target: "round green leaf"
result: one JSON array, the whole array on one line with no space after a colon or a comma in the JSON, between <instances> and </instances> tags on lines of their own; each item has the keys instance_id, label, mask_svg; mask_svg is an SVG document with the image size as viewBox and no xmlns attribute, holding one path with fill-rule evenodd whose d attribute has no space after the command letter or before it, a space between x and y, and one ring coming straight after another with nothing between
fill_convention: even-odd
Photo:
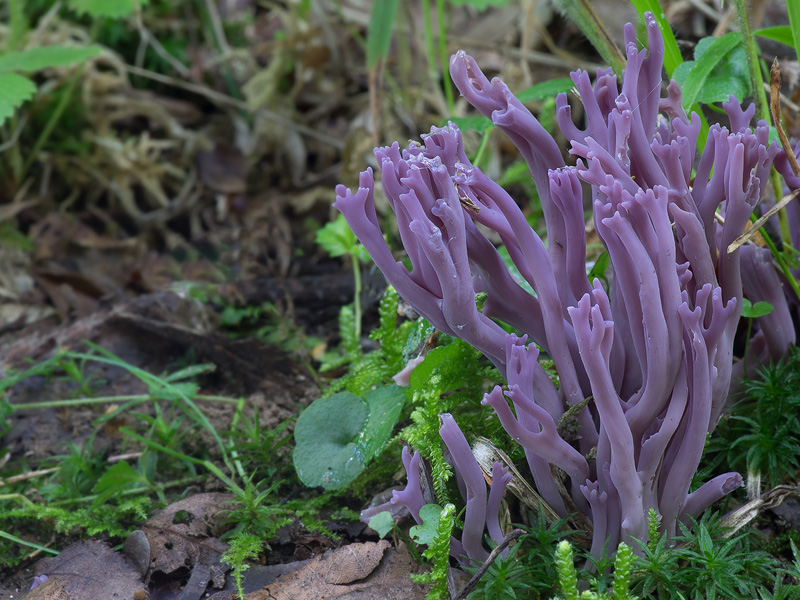
<instances>
[{"instance_id":1,"label":"round green leaf","mask_svg":"<svg viewBox=\"0 0 800 600\"><path fill-rule=\"evenodd\" d=\"M420 510L420 517L423 522L421 525L416 525L410 528L409 532L414 540L420 544L431 545L434 539L443 508L435 504L426 504Z\"/></svg>"},{"instance_id":2,"label":"round green leaf","mask_svg":"<svg viewBox=\"0 0 800 600\"><path fill-rule=\"evenodd\" d=\"M296 424L294 435L296 445L293 455L293 460L298 476L305 485L312 487L321 486L326 489L339 489L350 483L364 469L364 459L354 442L367 420L368 410L366 403L354 394L344 392L317 400L301 413Z\"/></svg>"},{"instance_id":3,"label":"round green leaf","mask_svg":"<svg viewBox=\"0 0 800 600\"><path fill-rule=\"evenodd\" d=\"M743 298L742 303L742 317L747 318L756 318L770 314L773 310L773 306L769 303L764 301L760 301L753 304L746 298Z\"/></svg>"},{"instance_id":4,"label":"round green leaf","mask_svg":"<svg viewBox=\"0 0 800 600\"><path fill-rule=\"evenodd\" d=\"M394 521L390 512L388 511L383 511L373 516L369 521L368 526L377 532L382 540L385 536L390 532L394 526Z\"/></svg>"},{"instance_id":5,"label":"round green leaf","mask_svg":"<svg viewBox=\"0 0 800 600\"><path fill-rule=\"evenodd\" d=\"M405 394L404 389L396 385L390 385L378 388L367 394L365 400L369 409L369 417L356 442L357 446L362 450L362 454L365 464L380 455L389 439L398 420L405 400Z\"/></svg>"}]
</instances>

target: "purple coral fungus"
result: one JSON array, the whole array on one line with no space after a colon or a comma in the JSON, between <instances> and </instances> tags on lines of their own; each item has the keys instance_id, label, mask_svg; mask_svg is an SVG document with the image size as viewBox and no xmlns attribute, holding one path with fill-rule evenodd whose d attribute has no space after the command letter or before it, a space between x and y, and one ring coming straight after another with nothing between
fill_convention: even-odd
<instances>
[{"instance_id":1,"label":"purple coral fungus","mask_svg":"<svg viewBox=\"0 0 800 600\"><path fill-rule=\"evenodd\" d=\"M336 205L397 292L436 327L477 347L498 367L508 383L506 390L497 387L484 397L513 439L523 446L537 491L559 515L576 506L594 525L592 552L598 556L604 545L647 538L647 512L655 509L668 536L675 534L678 520L694 515L742 484L737 473L721 475L690 492L707 434L713 430L725 403L731 379L733 339L742 307L741 251L726 253L727 246L741 233L762 194L777 147L769 144L767 123L748 129L753 112L732 99L724 105L730 126L712 125L702 154L695 156L701 120L683 112L680 90L673 81L661 97L663 42L653 17L646 16L649 51L638 49L631 24L625 29L627 64L620 86L611 71L599 71L593 86L586 72L572 74L586 114L586 129L574 125L565 93L556 98L558 126L570 141L576 165L566 165L554 139L499 79L487 80L473 59L461 51L451 58L451 76L462 95L511 138L527 162L538 191L547 228L547 244L530 228L515 200L467 159L456 125L434 129L403 151L397 144L375 150L385 194L394 212L412 270L394 259L381 234L373 204L374 183L371 169L362 174L357 191L338 186ZM485 552L480 545L484 523L497 518L491 493L488 513L485 490L448 414L441 432L466 487L467 517L460 551L479 561ZM590 188L595 229L609 256L613 272L608 289L587 279L583 205L584 187ZM496 232L534 295L519 287L476 222ZM579 412L579 440L570 443L559 435L558 423L567 410L591 398ZM537 360L540 350L553 359L561 383L555 387ZM554 478L554 465L568 475L567 498ZM507 335L493 318L509 323L523 336ZM480 291L488 295L482 311L476 309L475 298Z\"/></svg>"}]
</instances>

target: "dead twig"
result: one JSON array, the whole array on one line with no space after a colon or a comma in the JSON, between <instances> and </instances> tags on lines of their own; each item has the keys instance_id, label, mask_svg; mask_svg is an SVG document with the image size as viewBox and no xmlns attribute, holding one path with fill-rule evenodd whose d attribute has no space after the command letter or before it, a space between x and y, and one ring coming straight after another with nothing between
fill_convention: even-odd
<instances>
[{"instance_id":1,"label":"dead twig","mask_svg":"<svg viewBox=\"0 0 800 600\"><path fill-rule=\"evenodd\" d=\"M11 485L24 481L55 472L61 469L59 467L54 467L52 468L44 469L21 474L10 477L4 479L0 479L0 487Z\"/></svg>"},{"instance_id":2,"label":"dead twig","mask_svg":"<svg viewBox=\"0 0 800 600\"><path fill-rule=\"evenodd\" d=\"M795 156L786 134L782 126L780 110L780 68L777 56L774 60L770 70L770 111L782 146L786 154L795 175L800 177L800 167Z\"/></svg>"},{"instance_id":3,"label":"dead twig","mask_svg":"<svg viewBox=\"0 0 800 600\"><path fill-rule=\"evenodd\" d=\"M762 494L757 498L742 505L723 516L720 524L728 530L723 534L726 538L730 537L743 527L752 521L760 514L769 509L776 507L790 497L800 498L800 486L796 486L781 485Z\"/></svg>"},{"instance_id":4,"label":"dead twig","mask_svg":"<svg viewBox=\"0 0 800 600\"><path fill-rule=\"evenodd\" d=\"M773 216L789 203L800 195L800 188L791 192L785 196L769 210L753 223L738 237L727 247L727 252L732 253L755 236L760 228Z\"/></svg>"}]
</instances>

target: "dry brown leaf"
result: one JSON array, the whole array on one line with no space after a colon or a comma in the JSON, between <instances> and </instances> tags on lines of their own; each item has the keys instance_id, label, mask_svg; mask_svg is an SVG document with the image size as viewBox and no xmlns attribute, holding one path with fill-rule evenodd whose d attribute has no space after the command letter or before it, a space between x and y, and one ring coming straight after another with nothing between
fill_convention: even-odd
<instances>
[{"instance_id":1,"label":"dry brown leaf","mask_svg":"<svg viewBox=\"0 0 800 600\"><path fill-rule=\"evenodd\" d=\"M232 494L218 493L206 493L194 495L174 503L156 513L142 525L142 530L147 537L151 549L150 576L155 570L168 574L177 569L193 565L199 556L199 548L201 544L206 544L223 552L228 546L213 537L219 531L224 511L230 510L230 505L224 504L233 498Z\"/></svg>"},{"instance_id":2,"label":"dry brown leaf","mask_svg":"<svg viewBox=\"0 0 800 600\"><path fill-rule=\"evenodd\" d=\"M379 598L389 600L423 600L427 591L426 586L412 583L409 578L410 574L418 571L418 567L411 558L405 546L394 549L386 540L378 542L368 542L361 544L351 544L315 557L300 569L286 575L263 589L246 595L244 600L317 600L321 598L341 600L361 600L365 598Z\"/></svg>"},{"instance_id":3,"label":"dry brown leaf","mask_svg":"<svg viewBox=\"0 0 800 600\"><path fill-rule=\"evenodd\" d=\"M208 493L195 495L177 502L154 514L142 527L150 547L150 560L147 581L156 573L167 575L179 575L182 580L189 571L188 581L174 598L178 600L197 600L205 594L209 585L221 590L225 582L225 572L230 568L219 561L227 545L215 537L221 530L223 519L221 513L231 508L225 504L233 495L221 493Z\"/></svg>"},{"instance_id":4,"label":"dry brown leaf","mask_svg":"<svg viewBox=\"0 0 800 600\"><path fill-rule=\"evenodd\" d=\"M120 600L142 600L148 597L146 589L141 577L134 565L124 556L116 552L105 543L93 540L88 540L75 543L62 550L58 556L41 559L35 566L36 576L46 575L49 580L20 597L29 600L95 600L109 598ZM114 574L107 577L103 574Z\"/></svg>"}]
</instances>

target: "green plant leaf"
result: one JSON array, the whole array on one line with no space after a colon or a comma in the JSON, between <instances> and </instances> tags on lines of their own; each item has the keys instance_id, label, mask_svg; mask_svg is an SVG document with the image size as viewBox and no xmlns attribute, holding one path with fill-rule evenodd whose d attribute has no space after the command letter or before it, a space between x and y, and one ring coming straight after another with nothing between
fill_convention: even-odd
<instances>
[{"instance_id":1,"label":"green plant leaf","mask_svg":"<svg viewBox=\"0 0 800 600\"><path fill-rule=\"evenodd\" d=\"M473 130L482 133L493 126L491 120L482 115L470 115L472 116L460 117L450 117L447 121L454 123L462 131ZM443 123L444 126L447 123Z\"/></svg>"},{"instance_id":2,"label":"green plant leaf","mask_svg":"<svg viewBox=\"0 0 800 600\"><path fill-rule=\"evenodd\" d=\"M369 410L368 418L355 446L361 451L365 465L374 458L380 455L389 439L398 420L403 407L405 396L404 389L396 385L388 385L372 391L364 397Z\"/></svg>"},{"instance_id":3,"label":"green plant leaf","mask_svg":"<svg viewBox=\"0 0 800 600\"><path fill-rule=\"evenodd\" d=\"M374 0L372 7L367 34L367 63L368 69L373 69L381 59L387 56L391 40L393 25L398 4L398 0Z\"/></svg>"},{"instance_id":4,"label":"green plant leaf","mask_svg":"<svg viewBox=\"0 0 800 600\"><path fill-rule=\"evenodd\" d=\"M329 222L317 231L315 241L319 244L334 258L353 253L359 243L355 235L350 228L342 214L339 214L335 220Z\"/></svg>"},{"instance_id":5,"label":"green plant leaf","mask_svg":"<svg viewBox=\"0 0 800 600\"><path fill-rule=\"evenodd\" d=\"M99 54L102 49L98 46L88 46L84 47L74 46L44 46L18 52L11 52L0 56L0 72L18 71L30 72L49 67L62 66L84 61Z\"/></svg>"},{"instance_id":6,"label":"green plant leaf","mask_svg":"<svg viewBox=\"0 0 800 600\"><path fill-rule=\"evenodd\" d=\"M428 545L432 544L434 539L443 508L435 504L426 504L420 510L420 517L423 522L421 525L416 525L410 528L409 532L414 540L418 543Z\"/></svg>"},{"instance_id":7,"label":"green plant leaf","mask_svg":"<svg viewBox=\"0 0 800 600\"><path fill-rule=\"evenodd\" d=\"M594 263L591 267L587 276L588 279L591 283L596 277L605 281L607 280L606 272L610 264L610 256L606 250L603 250L599 256L596 259Z\"/></svg>"},{"instance_id":8,"label":"green plant leaf","mask_svg":"<svg viewBox=\"0 0 800 600\"><path fill-rule=\"evenodd\" d=\"M93 491L98 494L92 505L93 508L100 506L113 496L117 495L135 483L146 483L145 478L131 467L126 461L120 461L107 470L94 486Z\"/></svg>"},{"instance_id":9,"label":"green plant leaf","mask_svg":"<svg viewBox=\"0 0 800 600\"><path fill-rule=\"evenodd\" d=\"M391 513L388 511L382 511L371 518L367 525L378 533L381 539L385 537L394 527L394 522Z\"/></svg>"},{"instance_id":10,"label":"green plant leaf","mask_svg":"<svg viewBox=\"0 0 800 600\"><path fill-rule=\"evenodd\" d=\"M688 109L697 102L710 103L728 100L728 96L732 94L740 100L749 92L750 86L746 60L740 34L736 31L717 38L712 37L701 39L695 50L695 60L682 63L671 76L683 89L683 107Z\"/></svg>"},{"instance_id":11,"label":"green plant leaf","mask_svg":"<svg viewBox=\"0 0 800 600\"><path fill-rule=\"evenodd\" d=\"M558 78L545 81L534 85L516 94L516 97L522 102L536 101L550 98L562 92L567 92L574 87L574 82L569 78Z\"/></svg>"},{"instance_id":12,"label":"green plant leaf","mask_svg":"<svg viewBox=\"0 0 800 600\"><path fill-rule=\"evenodd\" d=\"M794 46L794 41L792 35L791 27L783 25L785 26L776 26L759 29L753 31L753 34L762 37L790 46Z\"/></svg>"},{"instance_id":13,"label":"green plant leaf","mask_svg":"<svg viewBox=\"0 0 800 600\"><path fill-rule=\"evenodd\" d=\"M410 388L418 390L424 390L431 393L442 394L461 388L466 384L464 368L471 359L470 353L471 347L465 343L457 342L435 348L427 353L423 362L416 366L410 377Z\"/></svg>"},{"instance_id":14,"label":"green plant leaf","mask_svg":"<svg viewBox=\"0 0 800 600\"><path fill-rule=\"evenodd\" d=\"M15 110L32 97L36 90L36 86L28 79L15 73L0 73L0 126L9 117L13 114Z\"/></svg>"},{"instance_id":15,"label":"green plant leaf","mask_svg":"<svg viewBox=\"0 0 800 600\"><path fill-rule=\"evenodd\" d=\"M142 6L148 4L149 0L68 0L67 4L73 10L81 14L86 14L93 18L105 17L114 19L125 17L131 15L138 6Z\"/></svg>"},{"instance_id":16,"label":"green plant leaf","mask_svg":"<svg viewBox=\"0 0 800 600\"><path fill-rule=\"evenodd\" d=\"M315 401L300 414L295 427L294 436L296 445L292 456L298 476L305 485L312 487L321 486L326 489L339 489L347 485L363 470L365 462L354 441L369 417L368 405L356 395L346 392L342 392Z\"/></svg>"},{"instance_id":17,"label":"green plant leaf","mask_svg":"<svg viewBox=\"0 0 800 600\"><path fill-rule=\"evenodd\" d=\"M765 301L760 301L753 304L746 298L743 298L742 303L742 317L747 318L756 318L770 314L773 310L774 306Z\"/></svg>"},{"instance_id":18,"label":"green plant leaf","mask_svg":"<svg viewBox=\"0 0 800 600\"><path fill-rule=\"evenodd\" d=\"M163 377L164 381L170 382L174 382L189 378L195 377L213 372L218 368L212 363L201 363L203 364L192 365L170 374L167 374Z\"/></svg>"}]
</instances>

